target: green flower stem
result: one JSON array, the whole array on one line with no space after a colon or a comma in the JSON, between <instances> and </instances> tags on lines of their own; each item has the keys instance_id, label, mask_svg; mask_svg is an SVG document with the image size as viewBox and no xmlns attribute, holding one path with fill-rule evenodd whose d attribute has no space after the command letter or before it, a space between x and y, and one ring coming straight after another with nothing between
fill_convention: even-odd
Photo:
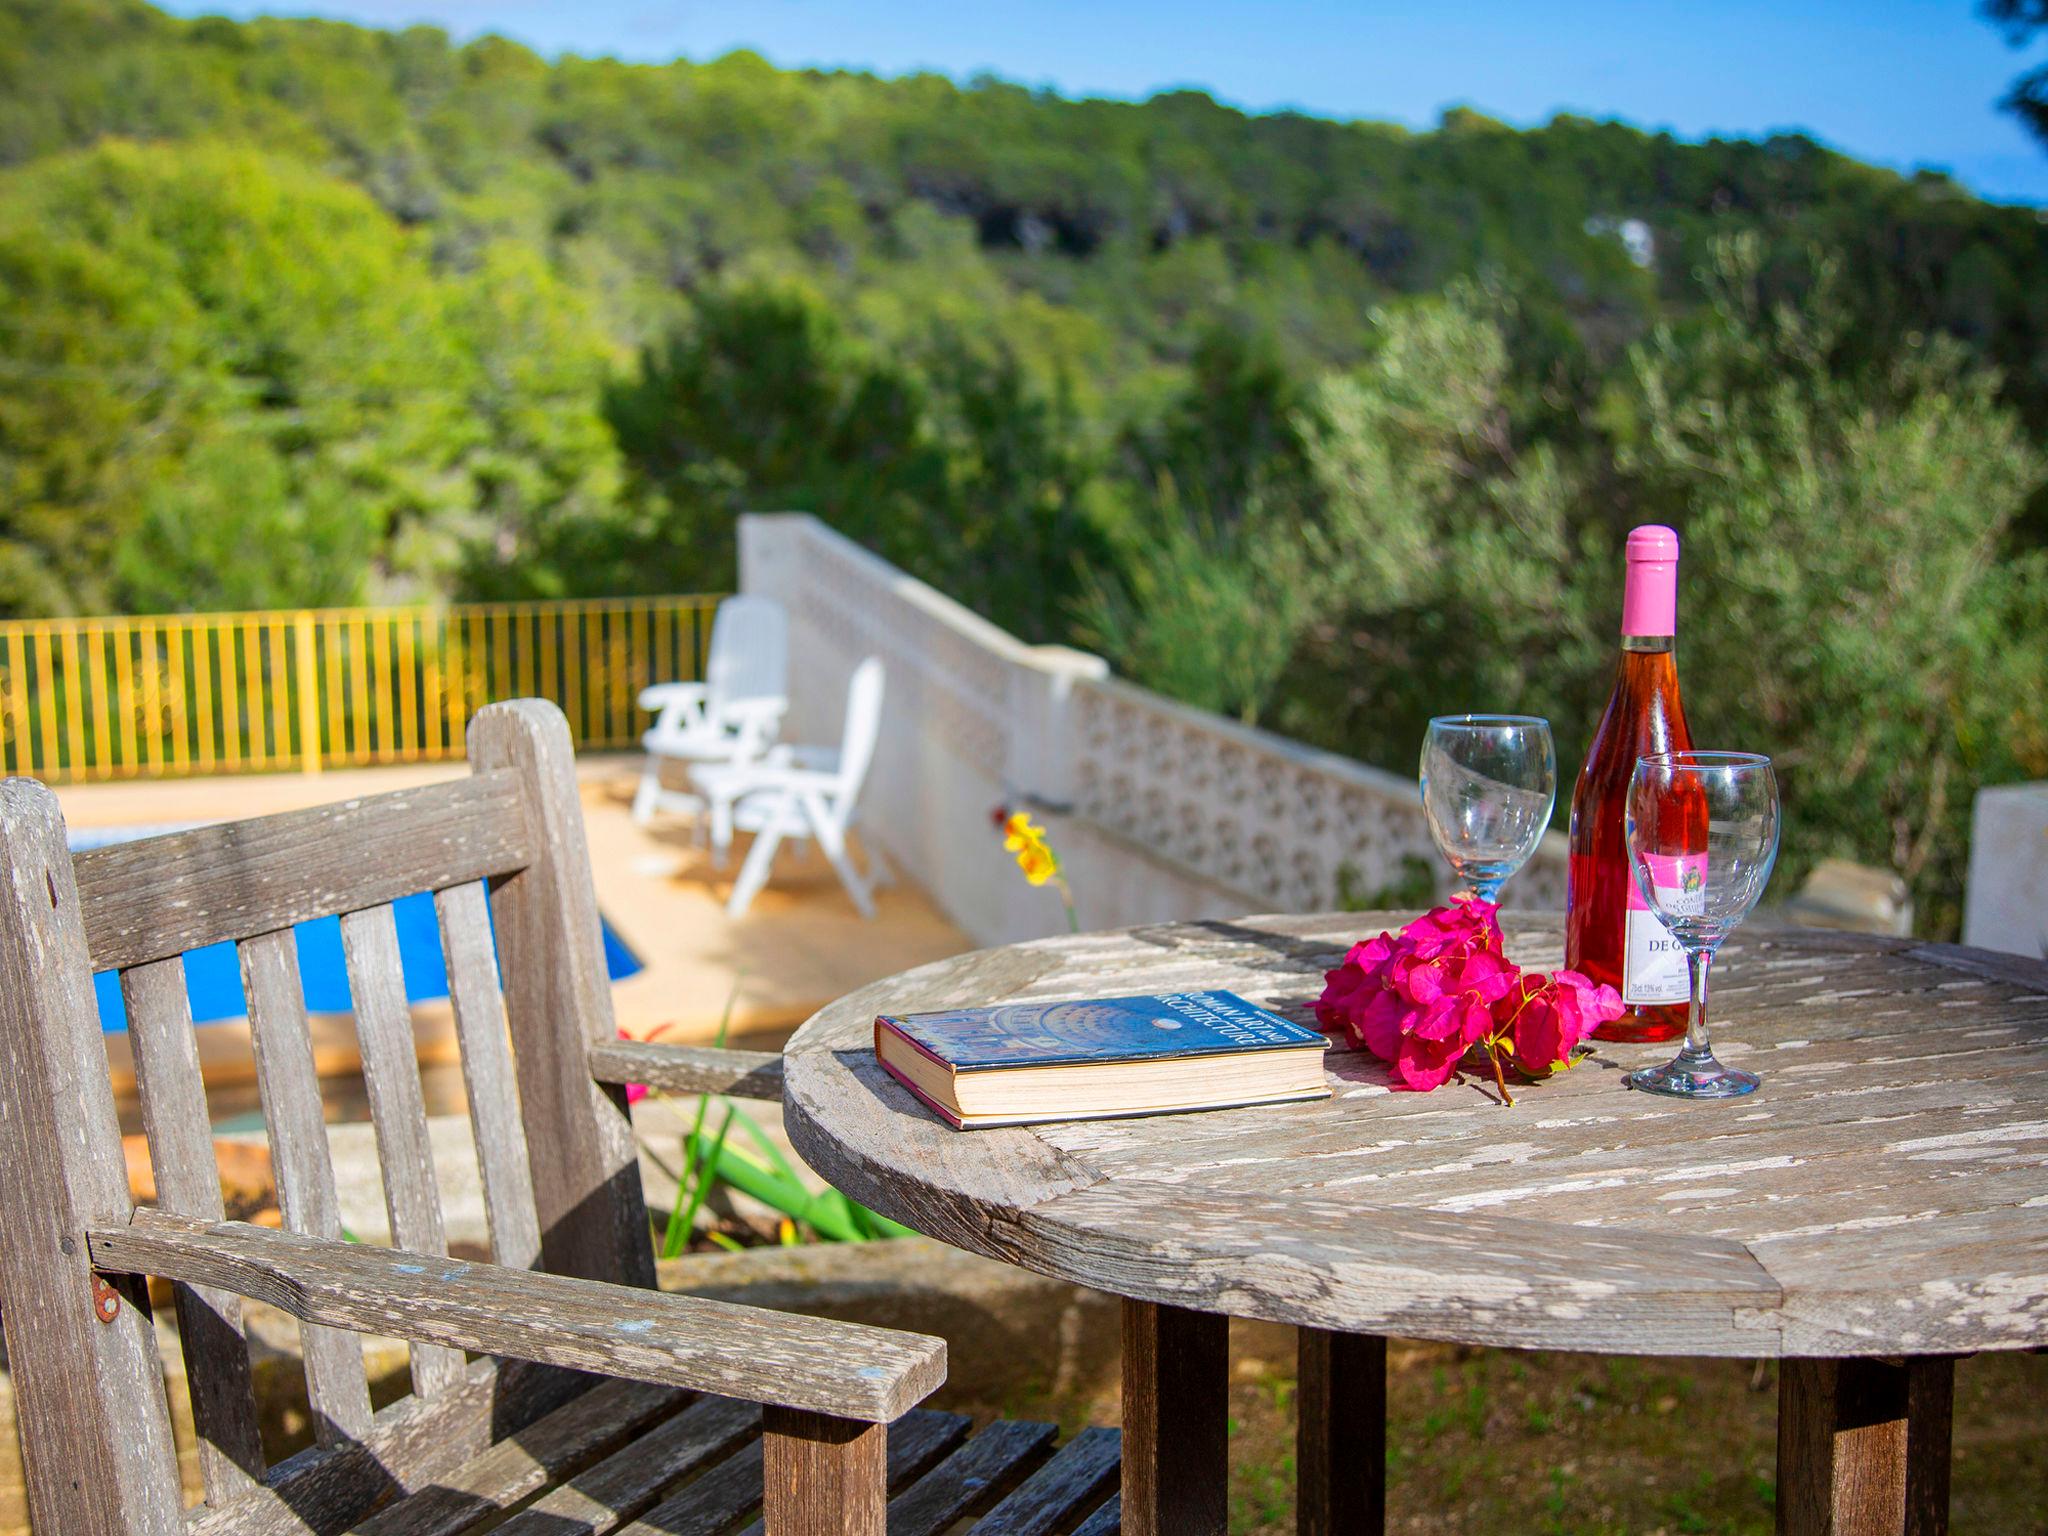
<instances>
[{"instance_id":1,"label":"green flower stem","mask_svg":"<svg viewBox=\"0 0 2048 1536\"><path fill-rule=\"evenodd\" d=\"M720 1161L734 1120L738 1113L737 1108L729 1106L715 1142L711 1147L708 1157L700 1159L693 1154L692 1162L695 1174L690 1202L681 1222L680 1242L686 1244L697 1215L703 1204ZM665 1255L674 1258L681 1250L679 1245L676 1252Z\"/></svg>"},{"instance_id":2,"label":"green flower stem","mask_svg":"<svg viewBox=\"0 0 2048 1536\"><path fill-rule=\"evenodd\" d=\"M701 1137L711 1099L711 1095L700 1095L692 1129L684 1139L684 1165L659 1251L661 1257L672 1258L680 1255L688 1239L689 1225L684 1216L684 1205L692 1187L702 1181L694 1150Z\"/></svg>"}]
</instances>

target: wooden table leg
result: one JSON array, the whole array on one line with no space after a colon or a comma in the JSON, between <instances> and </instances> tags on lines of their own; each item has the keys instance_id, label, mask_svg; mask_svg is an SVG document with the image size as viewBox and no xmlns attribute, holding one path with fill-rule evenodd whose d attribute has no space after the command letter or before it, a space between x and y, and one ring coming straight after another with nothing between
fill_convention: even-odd
<instances>
[{"instance_id":1,"label":"wooden table leg","mask_svg":"<svg viewBox=\"0 0 2048 1536\"><path fill-rule=\"evenodd\" d=\"M1385 1527L1386 1342L1384 1337L1334 1332L1305 1327L1298 1330L1297 1443L1297 1532L1302 1536L1377 1536Z\"/></svg>"},{"instance_id":2,"label":"wooden table leg","mask_svg":"<svg viewBox=\"0 0 2048 1536\"><path fill-rule=\"evenodd\" d=\"M1777 1529L1781 1536L1944 1536L1948 1528L1953 1358L1915 1357L1901 1362L1876 1359L1781 1360L1777 1460Z\"/></svg>"},{"instance_id":3,"label":"wooden table leg","mask_svg":"<svg viewBox=\"0 0 2048 1536\"><path fill-rule=\"evenodd\" d=\"M1227 1522L1227 1419L1228 1319L1224 1316L1126 1299L1122 1311L1122 1373L1123 1430L1122 1529L1126 1536L1223 1536Z\"/></svg>"}]
</instances>

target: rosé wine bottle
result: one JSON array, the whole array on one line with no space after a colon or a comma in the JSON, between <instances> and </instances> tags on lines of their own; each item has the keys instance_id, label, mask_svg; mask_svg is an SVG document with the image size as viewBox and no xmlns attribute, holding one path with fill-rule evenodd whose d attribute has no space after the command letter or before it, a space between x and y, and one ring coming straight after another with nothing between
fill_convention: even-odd
<instances>
[{"instance_id":1,"label":"ros\u00e9 wine bottle","mask_svg":"<svg viewBox=\"0 0 2048 1536\"><path fill-rule=\"evenodd\" d=\"M1619 990L1627 1011L1595 1032L1600 1039L1655 1042L1683 1034L1690 988L1685 953L1639 893L1624 832L1627 791L1637 760L1646 754L1690 750L1691 740L1682 709L1674 653L1678 536L1666 526L1637 526L1627 538L1620 663L1612 694L1596 729L1574 791L1571 809L1565 955L1567 966Z\"/></svg>"}]
</instances>

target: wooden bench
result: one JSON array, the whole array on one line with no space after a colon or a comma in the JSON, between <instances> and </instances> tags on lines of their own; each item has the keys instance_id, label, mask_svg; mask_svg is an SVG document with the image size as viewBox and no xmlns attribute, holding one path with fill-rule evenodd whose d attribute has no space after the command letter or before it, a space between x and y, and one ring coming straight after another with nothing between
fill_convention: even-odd
<instances>
[{"instance_id":1,"label":"wooden bench","mask_svg":"<svg viewBox=\"0 0 2048 1536\"><path fill-rule=\"evenodd\" d=\"M1118 1529L1119 1436L1090 1429L1054 1453L1051 1426L1000 1422L973 1434L960 1416L914 1409L945 1377L940 1339L658 1293L624 1081L779 1098L774 1057L617 1043L567 725L550 704L490 705L469 727L470 776L449 783L71 854L54 796L28 779L0 784L0 1293L34 1527L50 1536L261 1536L299 1532L445 1536L487 1528L528 1535L726 1533L756 1514L772 1536L942 1532L973 1516L985 1536ZM495 1262L449 1259L390 903L421 890L435 895ZM225 1222L180 955L224 940L239 951L284 1230ZM344 1242L298 972L293 924L338 913L395 1247ZM240 1309L255 1297L299 1318L315 1445L268 1467L261 1447ZM93 993L94 971L119 971L159 1198L153 1210L132 1206ZM204 1504L184 1509L144 1276L172 1281L204 1476ZM359 1336L367 1332L408 1342L413 1394L373 1413Z\"/></svg>"}]
</instances>

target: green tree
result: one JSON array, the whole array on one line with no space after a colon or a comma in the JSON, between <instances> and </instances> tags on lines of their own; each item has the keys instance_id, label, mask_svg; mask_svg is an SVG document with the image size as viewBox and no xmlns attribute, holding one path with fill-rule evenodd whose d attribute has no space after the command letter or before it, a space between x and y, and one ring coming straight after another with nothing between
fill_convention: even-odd
<instances>
[{"instance_id":1,"label":"green tree","mask_svg":"<svg viewBox=\"0 0 2048 1536\"><path fill-rule=\"evenodd\" d=\"M1584 569L1601 566L1602 533L1579 516L1587 493L1584 471L1515 425L1504 304L1476 287L1455 284L1444 296L1391 306L1373 315L1377 342L1363 366L1319 383L1315 418L1304 424L1322 511L1309 532L1317 621L1305 633L1280 718L1287 730L1407 772L1428 716L1463 710L1522 710L1552 717L1566 753L1591 708L1592 675L1606 650L1592 635Z\"/></svg>"},{"instance_id":2,"label":"green tree","mask_svg":"<svg viewBox=\"0 0 2048 1536\"><path fill-rule=\"evenodd\" d=\"M1069 399L1037 385L1015 355L932 324L917 352L888 355L854 335L819 297L795 286L762 283L715 289L696 296L689 323L642 354L637 371L612 382L605 406L628 476L625 495L613 511L552 516L502 563L506 578L546 591L718 589L734 580L734 527L741 511L808 510L997 619L1037 639L1058 634L1079 562L1098 548L1095 466L1080 444Z\"/></svg>"},{"instance_id":3,"label":"green tree","mask_svg":"<svg viewBox=\"0 0 2048 1536\"><path fill-rule=\"evenodd\" d=\"M1305 490L1306 461L1304 412L1308 404L1270 338L1219 325L1203 333L1195 347L1185 384L1155 422L1128 433L1126 446L1137 480L1151 483L1170 477L1183 500L1217 523L1232 523L1255 498L1298 498Z\"/></svg>"},{"instance_id":4,"label":"green tree","mask_svg":"<svg viewBox=\"0 0 2048 1536\"><path fill-rule=\"evenodd\" d=\"M191 422L221 390L207 375L188 296L152 286L141 272L88 242L10 221L0 225L0 478L0 614L106 610L116 605L111 559L147 488L174 467Z\"/></svg>"},{"instance_id":5,"label":"green tree","mask_svg":"<svg viewBox=\"0 0 2048 1536\"><path fill-rule=\"evenodd\" d=\"M606 394L606 411L628 470L632 500L668 509L658 523L687 537L659 559L662 577L710 587L729 585L734 576L733 529L737 513L754 508L807 510L883 548L923 545L921 509L943 498L944 461L926 434L921 384L908 371L867 353L818 298L791 286L748 285L699 295L689 324L643 353L637 375L616 382Z\"/></svg>"},{"instance_id":6,"label":"green tree","mask_svg":"<svg viewBox=\"0 0 2048 1536\"><path fill-rule=\"evenodd\" d=\"M1986 19L2003 31L2010 45L2017 49L2048 28L2048 0L1982 0L1981 9ZM2017 78L2000 105L2020 119L2035 137L2048 146L2048 64L2043 64Z\"/></svg>"},{"instance_id":7,"label":"green tree","mask_svg":"<svg viewBox=\"0 0 2048 1536\"><path fill-rule=\"evenodd\" d=\"M1997 404L1995 379L1968 366L1961 347L1938 340L1901 350L1888 374L1864 383L1841 377L1831 363L1844 342L1845 312L1822 292L1801 307L1762 302L1754 241L1721 247L1707 314L1687 329L1664 328L1637 350L1608 414L1616 426L1618 463L1636 503L1677 526L1685 542L1686 690L1696 737L1769 750L1785 765L1786 875L1795 881L1815 857L1833 852L1893 867L1913 884L1931 929L1956 928L1975 786L2048 770L2039 723L2048 713L2048 608L2041 605L2044 554L2013 546L2012 523L2048 469L2012 411Z\"/></svg>"},{"instance_id":8,"label":"green tree","mask_svg":"<svg viewBox=\"0 0 2048 1536\"><path fill-rule=\"evenodd\" d=\"M1114 568L1091 567L1076 605L1078 638L1111 659L1120 672L1190 704L1258 725L1275 702L1275 691L1302 632L1314 614L1306 578L1306 552L1281 520L1255 501L1228 524L1178 505L1169 480L1151 511L1141 516Z\"/></svg>"},{"instance_id":9,"label":"green tree","mask_svg":"<svg viewBox=\"0 0 2048 1536\"><path fill-rule=\"evenodd\" d=\"M0 176L0 327L0 584L0 605L20 611L300 603L439 590L480 521L563 500L586 506L608 493L609 442L594 411L607 357L584 314L531 254L486 247L461 277L438 274L421 237L404 229L360 190L296 164L224 145L145 146L111 142Z\"/></svg>"}]
</instances>

